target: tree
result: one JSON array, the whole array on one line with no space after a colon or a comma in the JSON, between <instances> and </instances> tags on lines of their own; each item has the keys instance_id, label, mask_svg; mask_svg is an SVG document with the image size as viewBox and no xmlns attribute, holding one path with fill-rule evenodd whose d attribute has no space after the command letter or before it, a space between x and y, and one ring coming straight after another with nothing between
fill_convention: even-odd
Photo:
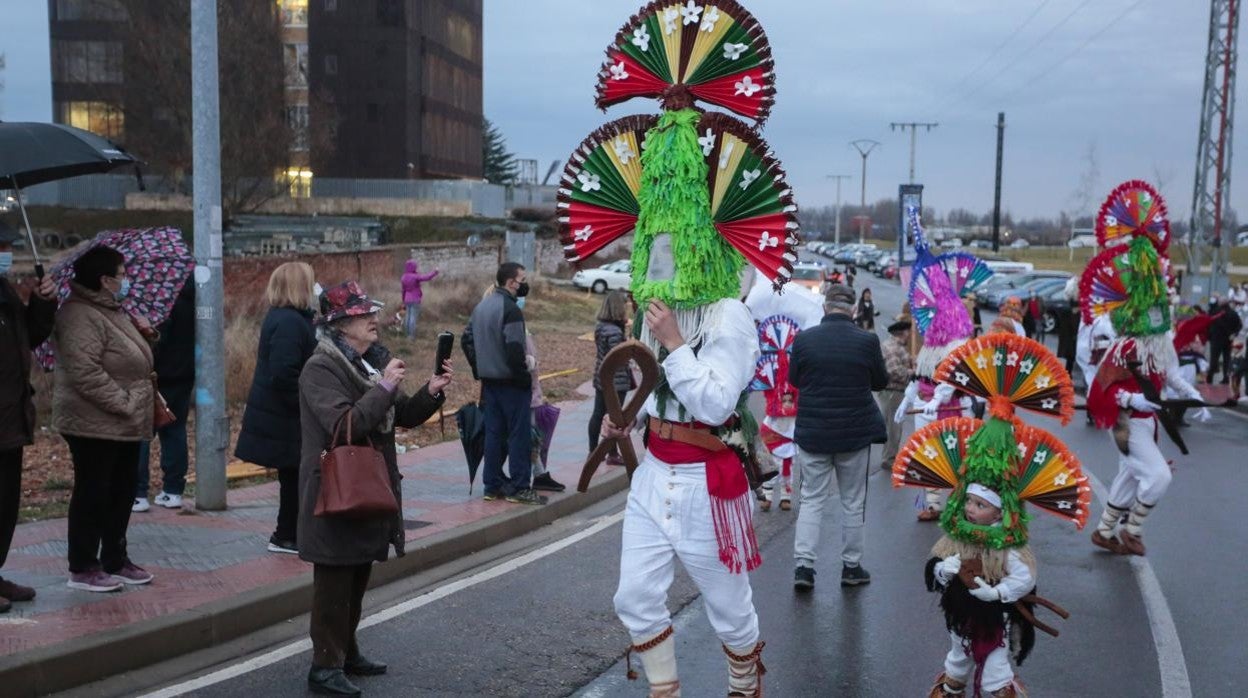
<instances>
[{"instance_id":1,"label":"tree","mask_svg":"<svg viewBox=\"0 0 1248 698\"><path fill-rule=\"evenodd\" d=\"M509 185L514 184L518 175L518 167L515 156L507 150L505 140L502 133L487 117L484 121L483 130L483 170L485 179L489 182L494 184Z\"/></svg>"}]
</instances>

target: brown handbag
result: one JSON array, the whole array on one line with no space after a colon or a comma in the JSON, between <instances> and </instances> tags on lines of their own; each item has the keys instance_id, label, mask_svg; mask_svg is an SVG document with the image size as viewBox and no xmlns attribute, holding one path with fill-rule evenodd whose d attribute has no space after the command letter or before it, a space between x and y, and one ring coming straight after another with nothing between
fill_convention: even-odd
<instances>
[{"instance_id":1,"label":"brown handbag","mask_svg":"<svg viewBox=\"0 0 1248 698\"><path fill-rule=\"evenodd\" d=\"M319 517L366 518L380 518L399 513L399 504L391 485L388 467L381 453L374 448L370 439L365 446L353 445L351 414L349 409L345 416L347 435L346 443L336 446L343 419L339 420L330 443L331 448L321 453L321 482L314 514Z\"/></svg>"},{"instance_id":2,"label":"brown handbag","mask_svg":"<svg viewBox=\"0 0 1248 698\"><path fill-rule=\"evenodd\" d=\"M156 376L153 374L152 380L153 398L153 430L159 430L166 426L173 424L177 419L168 406L167 402L159 390Z\"/></svg>"}]
</instances>

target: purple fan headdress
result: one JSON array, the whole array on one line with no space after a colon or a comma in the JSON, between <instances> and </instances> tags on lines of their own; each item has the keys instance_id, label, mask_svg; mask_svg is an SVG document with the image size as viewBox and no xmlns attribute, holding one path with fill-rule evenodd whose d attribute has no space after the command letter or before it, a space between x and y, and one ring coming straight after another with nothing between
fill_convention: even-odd
<instances>
[{"instance_id":1,"label":"purple fan headdress","mask_svg":"<svg viewBox=\"0 0 1248 698\"><path fill-rule=\"evenodd\" d=\"M941 346L973 336L974 328L970 316L953 286L944 267L937 258L932 255L923 232L917 207L909 206L906 211L912 226L917 256L909 290L909 298L912 314L924 338L924 344L931 346Z\"/></svg>"}]
</instances>

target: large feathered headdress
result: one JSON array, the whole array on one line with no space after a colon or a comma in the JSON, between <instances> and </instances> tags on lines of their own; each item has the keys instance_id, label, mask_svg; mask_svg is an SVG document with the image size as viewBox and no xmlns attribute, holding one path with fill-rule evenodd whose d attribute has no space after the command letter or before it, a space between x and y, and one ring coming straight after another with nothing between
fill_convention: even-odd
<instances>
[{"instance_id":1,"label":"large feathered headdress","mask_svg":"<svg viewBox=\"0 0 1248 698\"><path fill-rule=\"evenodd\" d=\"M993 274L983 261L972 255L964 253L947 253L937 256L931 253L921 222L918 207L911 206L906 209L914 237L914 245L917 255L909 289L909 302L916 325L927 345L940 346L971 337L974 331L972 321L962 299L984 284Z\"/></svg>"}]
</instances>

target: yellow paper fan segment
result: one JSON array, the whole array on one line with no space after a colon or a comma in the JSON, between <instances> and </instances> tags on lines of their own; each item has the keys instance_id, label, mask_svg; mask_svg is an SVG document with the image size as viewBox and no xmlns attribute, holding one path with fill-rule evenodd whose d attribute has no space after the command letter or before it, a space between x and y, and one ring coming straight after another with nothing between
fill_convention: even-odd
<instances>
[{"instance_id":1,"label":"yellow paper fan segment","mask_svg":"<svg viewBox=\"0 0 1248 698\"><path fill-rule=\"evenodd\" d=\"M1078 529L1082 529L1087 522L1091 501L1091 488L1079 462L1063 443L1047 431L1020 423L1015 423L1015 433L1020 459L1017 472L1020 499L1049 513L1074 521Z\"/></svg>"},{"instance_id":2,"label":"yellow paper fan segment","mask_svg":"<svg viewBox=\"0 0 1248 698\"><path fill-rule=\"evenodd\" d=\"M634 197L638 196L640 187L641 169L641 149L634 132L626 131L613 138L609 141L605 150L608 156L632 193Z\"/></svg>"},{"instance_id":3,"label":"yellow paper fan segment","mask_svg":"<svg viewBox=\"0 0 1248 698\"><path fill-rule=\"evenodd\" d=\"M658 16L663 27L662 37L669 69L669 76L680 76L680 61L683 32L680 11L682 4L676 3L667 6L658 12ZM678 83L684 78L677 78Z\"/></svg>"},{"instance_id":4,"label":"yellow paper fan segment","mask_svg":"<svg viewBox=\"0 0 1248 698\"><path fill-rule=\"evenodd\" d=\"M901 449L893 464L892 471L892 482L894 487L910 486L929 488L952 488L957 484L966 454L966 440L983 424L978 419L957 417L935 422L915 432Z\"/></svg>"},{"instance_id":5,"label":"yellow paper fan segment","mask_svg":"<svg viewBox=\"0 0 1248 698\"><path fill-rule=\"evenodd\" d=\"M686 67L686 73L679 78L683 82L698 68L712 51L723 50L721 43L724 37L735 24L735 20L725 12L720 12L713 4L709 3L704 6L700 29L691 51L690 59ZM716 15L712 31L705 31L709 18L708 14L713 10Z\"/></svg>"},{"instance_id":6,"label":"yellow paper fan segment","mask_svg":"<svg viewBox=\"0 0 1248 698\"><path fill-rule=\"evenodd\" d=\"M1065 425L1073 415L1074 393L1070 377L1056 357L1043 345L1021 336L1002 333L992 333L970 341L953 351L938 367L935 377L936 381L947 382L966 392L989 400L995 414L1008 418L1008 413L998 414L995 398L1006 400L1015 406L1060 418Z\"/></svg>"},{"instance_id":7,"label":"yellow paper fan segment","mask_svg":"<svg viewBox=\"0 0 1248 698\"><path fill-rule=\"evenodd\" d=\"M742 140L728 131L724 131L717 135L720 144L718 161L710 164L718 170L715 179L715 187L712 195L711 208L712 216L718 211L722 201L733 181L733 176L747 150L747 144Z\"/></svg>"}]
</instances>

